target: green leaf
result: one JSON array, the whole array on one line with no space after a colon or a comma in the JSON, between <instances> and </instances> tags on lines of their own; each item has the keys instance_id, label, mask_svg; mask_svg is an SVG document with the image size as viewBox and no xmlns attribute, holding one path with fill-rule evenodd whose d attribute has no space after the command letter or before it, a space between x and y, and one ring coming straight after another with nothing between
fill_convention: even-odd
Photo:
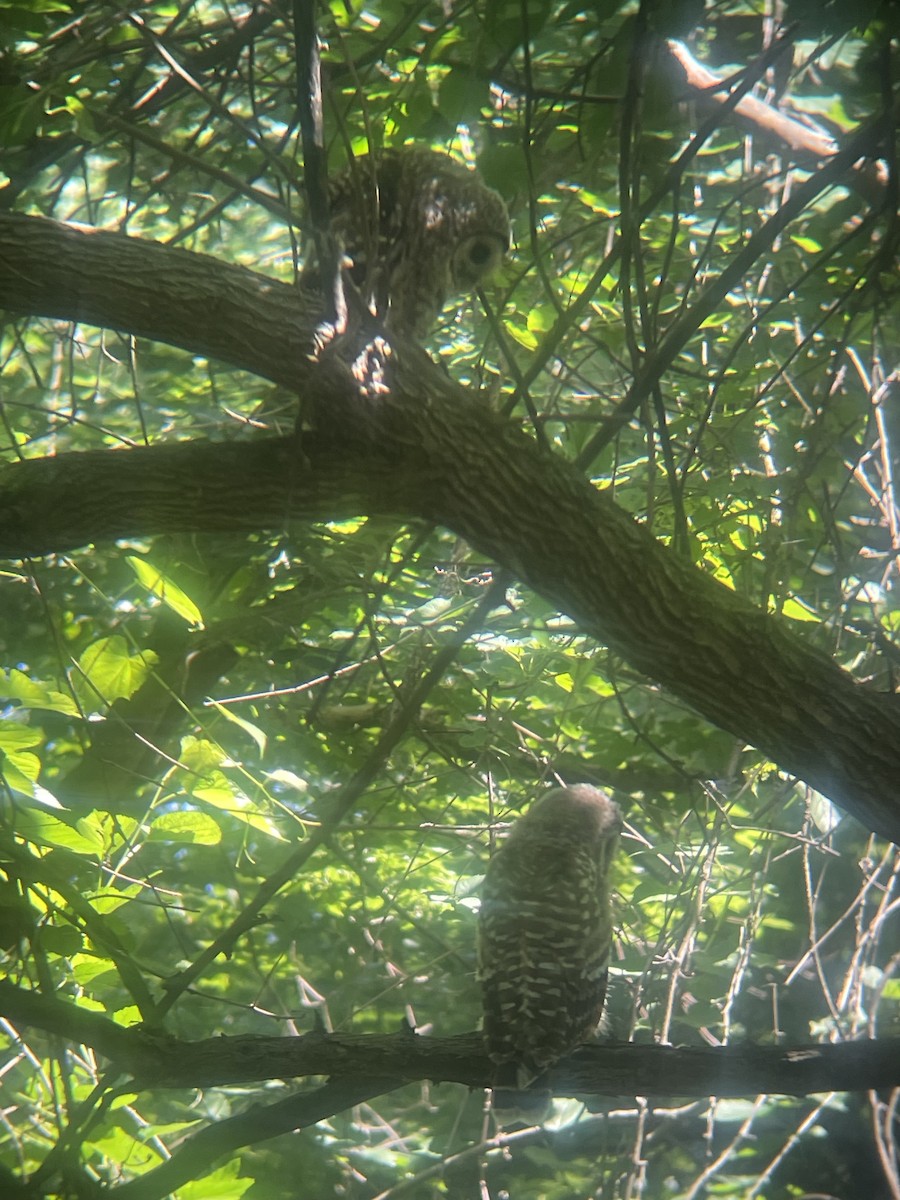
<instances>
[{"instance_id":1,"label":"green leaf","mask_svg":"<svg viewBox=\"0 0 900 1200\"><path fill-rule=\"evenodd\" d=\"M814 239L797 235L792 235L792 242L809 253L820 253L823 247Z\"/></svg>"},{"instance_id":2,"label":"green leaf","mask_svg":"<svg viewBox=\"0 0 900 1200\"><path fill-rule=\"evenodd\" d=\"M7 716L0 725L0 773L7 787L18 794L47 807L58 809L62 807L52 793L38 782L42 764L38 755L31 752L30 747L37 745L43 740L41 732Z\"/></svg>"},{"instance_id":3,"label":"green leaf","mask_svg":"<svg viewBox=\"0 0 900 1200\"><path fill-rule=\"evenodd\" d=\"M201 783L191 786L190 793L193 797L204 802L243 823L281 841L284 837L267 814L261 810L246 796L240 793L222 773L216 772Z\"/></svg>"},{"instance_id":4,"label":"green leaf","mask_svg":"<svg viewBox=\"0 0 900 1200\"><path fill-rule=\"evenodd\" d=\"M208 845L218 845L222 839L222 833L217 823L209 815L193 811L181 811L164 813L153 818L148 841L178 842Z\"/></svg>"},{"instance_id":5,"label":"green leaf","mask_svg":"<svg viewBox=\"0 0 900 1200\"><path fill-rule=\"evenodd\" d=\"M510 321L506 323L506 329L509 335L520 345L528 350L534 350L538 345L538 339L536 335L528 329L521 326Z\"/></svg>"},{"instance_id":6,"label":"green leaf","mask_svg":"<svg viewBox=\"0 0 900 1200\"><path fill-rule=\"evenodd\" d=\"M200 1179L178 1186L179 1200L240 1200L254 1183L254 1178L238 1177L241 1171L240 1161L236 1159Z\"/></svg>"},{"instance_id":7,"label":"green leaf","mask_svg":"<svg viewBox=\"0 0 900 1200\"><path fill-rule=\"evenodd\" d=\"M87 822L79 821L72 827L48 813L33 809L20 809L16 816L16 833L27 841L40 846L53 846L70 850L76 854L94 857L100 857L103 851L103 841L90 826Z\"/></svg>"},{"instance_id":8,"label":"green leaf","mask_svg":"<svg viewBox=\"0 0 900 1200\"><path fill-rule=\"evenodd\" d=\"M242 718L232 711L229 706L221 704L213 700L211 705L223 718L242 730L254 741L261 756L265 753L267 742L266 734L260 727Z\"/></svg>"},{"instance_id":9,"label":"green leaf","mask_svg":"<svg viewBox=\"0 0 900 1200\"><path fill-rule=\"evenodd\" d=\"M7 754L14 754L39 744L42 740L42 735L40 731L9 717L5 717L0 724L0 750Z\"/></svg>"},{"instance_id":10,"label":"green leaf","mask_svg":"<svg viewBox=\"0 0 900 1200\"><path fill-rule=\"evenodd\" d=\"M73 675L73 685L80 696L84 697L85 707L94 711L101 705L108 705L118 699L131 697L145 681L152 668L158 661L158 656L152 650L131 654L127 642L120 634L98 639L82 653L78 661L79 672Z\"/></svg>"},{"instance_id":11,"label":"green leaf","mask_svg":"<svg viewBox=\"0 0 900 1200\"><path fill-rule=\"evenodd\" d=\"M789 596L784 602L781 609L783 615L793 620L806 622L819 623L820 619L816 612L812 610L800 601Z\"/></svg>"},{"instance_id":12,"label":"green leaf","mask_svg":"<svg viewBox=\"0 0 900 1200\"><path fill-rule=\"evenodd\" d=\"M173 611L190 624L198 628L203 627L202 615L198 607L176 583L144 559L134 556L126 556L126 560L143 586L155 595Z\"/></svg>"},{"instance_id":13,"label":"green leaf","mask_svg":"<svg viewBox=\"0 0 900 1200\"><path fill-rule=\"evenodd\" d=\"M0 673L0 697L18 700L27 708L53 711L76 717L80 715L78 707L71 696L56 690L49 684L31 679L22 671L12 667L8 672Z\"/></svg>"}]
</instances>

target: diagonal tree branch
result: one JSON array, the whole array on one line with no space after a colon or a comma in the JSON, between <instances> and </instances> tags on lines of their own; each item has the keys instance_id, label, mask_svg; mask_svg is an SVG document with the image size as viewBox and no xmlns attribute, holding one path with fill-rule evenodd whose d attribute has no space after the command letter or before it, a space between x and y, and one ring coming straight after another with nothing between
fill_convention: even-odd
<instances>
[{"instance_id":1,"label":"diagonal tree branch","mask_svg":"<svg viewBox=\"0 0 900 1200\"><path fill-rule=\"evenodd\" d=\"M361 397L350 371L336 353L316 363L307 352L315 322L308 296L290 287L212 259L111 234L82 232L37 218L0 217L0 273L3 301L12 310L92 322L149 337L222 359L306 394L316 421L300 452L293 438L232 444L182 443L125 451L100 451L11 464L0 472L0 555L37 555L99 539L172 531L206 531L281 526L286 517L321 520L368 512L421 517L451 528L570 614L581 626L715 723L758 747L774 761L844 806L875 832L900 841L900 702L859 684L784 619L766 614L672 553L558 455L551 454L449 380L421 349L395 340L390 359L391 391L375 399Z\"/></svg>"},{"instance_id":2,"label":"diagonal tree branch","mask_svg":"<svg viewBox=\"0 0 900 1200\"><path fill-rule=\"evenodd\" d=\"M391 1080L364 1079L330 1081L310 1091L292 1095L274 1104L256 1104L233 1116L208 1125L185 1139L164 1163L143 1175L103 1193L115 1200L162 1200L177 1189L209 1172L219 1160L231 1156L241 1147L265 1141L284 1133L307 1127L392 1089L397 1085Z\"/></svg>"}]
</instances>

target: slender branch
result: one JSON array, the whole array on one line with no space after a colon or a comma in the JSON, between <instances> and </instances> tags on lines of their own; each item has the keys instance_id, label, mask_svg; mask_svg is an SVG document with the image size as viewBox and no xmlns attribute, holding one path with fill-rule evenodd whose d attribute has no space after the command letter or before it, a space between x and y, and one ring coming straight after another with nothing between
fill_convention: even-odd
<instances>
[{"instance_id":1,"label":"slender branch","mask_svg":"<svg viewBox=\"0 0 900 1200\"><path fill-rule=\"evenodd\" d=\"M824 132L803 124L753 96L743 95L734 103L734 110L757 126L775 135L791 149L802 151L816 159L830 157L839 148L834 140ZM690 86L722 105L733 97L734 88L731 80L722 78L697 61L683 42L671 38L666 44L672 56L680 65ZM782 38L775 44L782 50L787 48L788 42Z\"/></svg>"},{"instance_id":2,"label":"slender branch","mask_svg":"<svg viewBox=\"0 0 900 1200\"><path fill-rule=\"evenodd\" d=\"M167 998L159 1007L160 1015L171 1008L176 999L221 954L229 955L238 939L255 926L260 919L264 909L284 886L297 877L315 852L330 840L350 812L358 806L361 797L382 772L389 757L419 713L424 702L452 665L468 639L482 626L486 616L499 602L506 585L504 580L501 587L495 581L463 623L442 647L429 668L418 680L401 694L395 714L362 765L332 799L330 816L294 850L286 856L280 867L269 874L254 896L222 933L167 985Z\"/></svg>"},{"instance_id":3,"label":"slender branch","mask_svg":"<svg viewBox=\"0 0 900 1200\"><path fill-rule=\"evenodd\" d=\"M615 412L582 450L580 460L588 464L610 443L653 389L703 323L731 291L739 286L755 263L769 250L787 226L804 212L820 194L841 181L862 157L875 151L889 127L888 117L882 117L858 132L844 149L828 158L813 175L794 190L788 200L757 230L681 316L675 320L658 344L647 355L636 374L627 394L617 406Z\"/></svg>"}]
</instances>

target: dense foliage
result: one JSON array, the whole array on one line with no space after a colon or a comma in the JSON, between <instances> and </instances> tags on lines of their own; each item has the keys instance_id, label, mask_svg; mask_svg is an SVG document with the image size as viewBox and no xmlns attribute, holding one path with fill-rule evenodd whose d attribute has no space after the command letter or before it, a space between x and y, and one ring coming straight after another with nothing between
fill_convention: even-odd
<instances>
[{"instance_id":1,"label":"dense foliage","mask_svg":"<svg viewBox=\"0 0 900 1200\"><path fill-rule=\"evenodd\" d=\"M616 1040L694 1046L832 1043L900 1034L896 850L731 734L716 728L446 528L361 513L356 519L221 534L152 536L4 564L1 609L0 931L7 981L129 1026L140 1022L178 1038L333 1031L454 1035L478 1026L475 938L478 886L494 835L550 783L587 781L613 790L627 818L617 870L608 1034ZM602 488L669 548L776 618L879 693L895 690L900 509L894 489L900 330L892 134L879 133L872 158L803 193L821 163L896 103L896 5L726 2L412 4L383 0L364 8L336 1L320 15L330 169L368 149L414 142L450 150L502 193L514 222L514 251L487 293L446 310L428 345L450 375ZM5 209L162 241L293 282L307 257L291 12L273 4L159 3L137 5L0 2L0 200ZM418 1081L332 1111L310 1128L226 1150L173 1195L188 1197L701 1197L900 1197L896 1091L685 1100L673 1079L667 1096L560 1098L546 1127L502 1135L485 1112L483 1092ZM294 426L297 397L228 365L125 332L10 311L0 341L0 433L5 461L201 438L242 441ZM144 1177L147 1198L171 1193L151 1173L202 1129L320 1083L312 1079L205 1088L147 1087L109 1071L94 1049L37 1017L3 1021L0 1193L86 1198ZM738 110L697 87L700 64L758 103ZM171 503L191 504L191 480Z\"/></svg>"}]
</instances>

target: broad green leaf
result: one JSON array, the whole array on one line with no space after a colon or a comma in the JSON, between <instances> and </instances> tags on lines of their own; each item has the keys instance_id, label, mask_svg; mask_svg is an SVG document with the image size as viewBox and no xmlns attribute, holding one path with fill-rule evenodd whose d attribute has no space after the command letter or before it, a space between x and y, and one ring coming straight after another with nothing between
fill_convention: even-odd
<instances>
[{"instance_id":1,"label":"broad green leaf","mask_svg":"<svg viewBox=\"0 0 900 1200\"><path fill-rule=\"evenodd\" d=\"M60 809L64 807L50 791L36 781L40 770L40 762L36 756L25 754L12 756L0 755L0 772L6 785L21 795L48 808Z\"/></svg>"},{"instance_id":2,"label":"broad green leaf","mask_svg":"<svg viewBox=\"0 0 900 1200\"><path fill-rule=\"evenodd\" d=\"M118 699L131 697L143 683L159 657L152 651L131 653L126 640L120 634L98 639L82 653L78 661L78 671L71 677L76 690L83 697L91 710L110 704Z\"/></svg>"},{"instance_id":3,"label":"broad green leaf","mask_svg":"<svg viewBox=\"0 0 900 1200\"><path fill-rule=\"evenodd\" d=\"M241 1172L240 1162L236 1159L200 1179L179 1187L179 1200L240 1200L254 1183L252 1178L238 1177Z\"/></svg>"},{"instance_id":4,"label":"broad green leaf","mask_svg":"<svg viewBox=\"0 0 900 1200\"><path fill-rule=\"evenodd\" d=\"M537 348L538 342L536 335L527 329L515 324L508 322L506 325L506 329L510 337L520 345L527 350L533 350Z\"/></svg>"},{"instance_id":5,"label":"broad green leaf","mask_svg":"<svg viewBox=\"0 0 900 1200\"><path fill-rule=\"evenodd\" d=\"M0 723L0 750L8 754L14 754L22 750L38 745L42 740L42 732L20 721L5 717Z\"/></svg>"},{"instance_id":6,"label":"broad green leaf","mask_svg":"<svg viewBox=\"0 0 900 1200\"><path fill-rule=\"evenodd\" d=\"M173 611L190 624L198 628L203 628L202 614L196 605L178 585L150 563L136 556L127 556L126 560L143 586L154 594Z\"/></svg>"},{"instance_id":7,"label":"broad green leaf","mask_svg":"<svg viewBox=\"0 0 900 1200\"><path fill-rule=\"evenodd\" d=\"M20 809L16 816L16 834L38 846L55 846L70 850L76 854L97 857L102 853L103 847L102 841L86 822L77 822L74 827L67 824L48 813L34 809Z\"/></svg>"},{"instance_id":8,"label":"broad green leaf","mask_svg":"<svg viewBox=\"0 0 900 1200\"><path fill-rule=\"evenodd\" d=\"M58 809L62 807L50 791L38 782L42 765L38 755L30 751L30 747L38 745L43 739L40 731L11 718L0 721L0 773L7 787L41 805Z\"/></svg>"},{"instance_id":9,"label":"broad green leaf","mask_svg":"<svg viewBox=\"0 0 900 1200\"><path fill-rule=\"evenodd\" d=\"M182 740L179 756L179 761L196 776L204 776L218 769L226 759L220 746L210 740L189 735Z\"/></svg>"},{"instance_id":10,"label":"broad green leaf","mask_svg":"<svg viewBox=\"0 0 900 1200\"><path fill-rule=\"evenodd\" d=\"M149 841L179 842L214 845L221 843L222 835L218 825L209 815L193 811L163 813L153 819L148 837Z\"/></svg>"},{"instance_id":11,"label":"broad green leaf","mask_svg":"<svg viewBox=\"0 0 900 1200\"><path fill-rule=\"evenodd\" d=\"M76 717L80 715L78 707L71 696L58 691L48 684L30 679L24 672L14 668L5 673L0 672L0 698L17 699L27 708L54 711Z\"/></svg>"},{"instance_id":12,"label":"broad green leaf","mask_svg":"<svg viewBox=\"0 0 900 1200\"><path fill-rule=\"evenodd\" d=\"M240 793L223 774L217 773L207 780L191 788L190 793L193 797L206 803L239 821L281 841L283 836L267 814L254 805L248 797Z\"/></svg>"}]
</instances>

